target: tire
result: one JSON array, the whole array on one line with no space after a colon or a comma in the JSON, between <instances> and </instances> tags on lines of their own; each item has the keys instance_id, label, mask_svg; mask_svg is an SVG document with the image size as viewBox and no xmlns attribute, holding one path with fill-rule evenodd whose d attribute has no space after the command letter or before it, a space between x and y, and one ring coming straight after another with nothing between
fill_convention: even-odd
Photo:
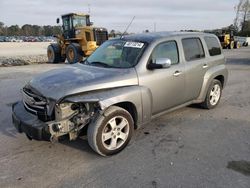
<instances>
[{"instance_id":1,"label":"tire","mask_svg":"<svg viewBox=\"0 0 250 188\"><path fill-rule=\"evenodd\" d=\"M220 81L215 79L214 79L210 85L207 92L205 100L202 104L201 102L201 106L206 109L212 109L214 108L219 104L222 93L222 85ZM216 92L216 93L213 92L217 91ZM214 90L216 91L213 91Z\"/></svg>"},{"instance_id":2,"label":"tire","mask_svg":"<svg viewBox=\"0 0 250 188\"><path fill-rule=\"evenodd\" d=\"M79 44L75 43L72 43L68 45L66 49L66 55L67 61L71 64L76 63L82 60L83 56L83 53Z\"/></svg>"},{"instance_id":3,"label":"tire","mask_svg":"<svg viewBox=\"0 0 250 188\"><path fill-rule=\"evenodd\" d=\"M237 41L235 41L234 44L234 49L239 49L240 47L240 43Z\"/></svg>"},{"instance_id":4,"label":"tire","mask_svg":"<svg viewBox=\"0 0 250 188\"><path fill-rule=\"evenodd\" d=\"M233 49L234 47L234 42L232 40L229 45L229 49Z\"/></svg>"},{"instance_id":5,"label":"tire","mask_svg":"<svg viewBox=\"0 0 250 188\"><path fill-rule=\"evenodd\" d=\"M134 122L132 117L129 112L119 107L111 106L102 114L98 114L94 120L89 126L87 132L88 142L90 146L94 151L103 156L107 156L116 154L123 150L127 145L131 139L134 131ZM106 134L106 139L105 137Z\"/></svg>"},{"instance_id":6,"label":"tire","mask_svg":"<svg viewBox=\"0 0 250 188\"><path fill-rule=\"evenodd\" d=\"M63 62L65 61L65 57L62 57L61 54L61 46L60 48L59 44L50 44L47 49L47 55L49 64L50 63L56 63Z\"/></svg>"}]
</instances>

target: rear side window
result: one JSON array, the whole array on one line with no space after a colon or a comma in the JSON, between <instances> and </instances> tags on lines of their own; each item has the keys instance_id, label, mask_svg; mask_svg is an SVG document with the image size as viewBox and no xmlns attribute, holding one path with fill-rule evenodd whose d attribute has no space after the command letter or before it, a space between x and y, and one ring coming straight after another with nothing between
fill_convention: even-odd
<instances>
[{"instance_id":1,"label":"rear side window","mask_svg":"<svg viewBox=\"0 0 250 188\"><path fill-rule=\"evenodd\" d=\"M205 40L209 51L210 56L214 56L222 54L220 45L218 41L215 37L204 37Z\"/></svg>"},{"instance_id":2,"label":"rear side window","mask_svg":"<svg viewBox=\"0 0 250 188\"><path fill-rule=\"evenodd\" d=\"M203 47L201 42L199 38L187 38L182 40L183 47L186 61L191 61L200 59L205 57L205 55Z\"/></svg>"}]
</instances>

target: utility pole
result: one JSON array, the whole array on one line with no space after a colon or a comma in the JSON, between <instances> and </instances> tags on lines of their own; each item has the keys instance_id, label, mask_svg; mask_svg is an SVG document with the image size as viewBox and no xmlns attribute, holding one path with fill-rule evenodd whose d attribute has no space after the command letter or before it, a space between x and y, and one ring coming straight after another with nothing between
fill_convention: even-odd
<instances>
[{"instance_id":1,"label":"utility pole","mask_svg":"<svg viewBox=\"0 0 250 188\"><path fill-rule=\"evenodd\" d=\"M88 4L88 13L90 16L91 13L90 4Z\"/></svg>"},{"instance_id":2,"label":"utility pole","mask_svg":"<svg viewBox=\"0 0 250 188\"><path fill-rule=\"evenodd\" d=\"M154 22L154 32L156 32L156 22Z\"/></svg>"}]
</instances>

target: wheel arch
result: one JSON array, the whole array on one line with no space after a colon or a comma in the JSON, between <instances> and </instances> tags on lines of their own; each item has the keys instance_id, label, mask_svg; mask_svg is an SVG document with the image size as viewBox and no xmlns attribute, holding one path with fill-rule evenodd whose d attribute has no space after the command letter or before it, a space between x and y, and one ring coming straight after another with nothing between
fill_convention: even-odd
<instances>
[{"instance_id":1,"label":"wheel arch","mask_svg":"<svg viewBox=\"0 0 250 188\"><path fill-rule=\"evenodd\" d=\"M125 110L129 112L133 119L134 123L134 128L136 129L138 128L137 124L138 120L138 114L135 104L131 103L133 102L125 101L127 102L122 102L114 104L113 105L113 106L117 106L124 109Z\"/></svg>"},{"instance_id":2,"label":"wheel arch","mask_svg":"<svg viewBox=\"0 0 250 188\"><path fill-rule=\"evenodd\" d=\"M225 77L223 75L219 75L217 76L213 79L219 80L221 82L222 86L223 89L224 87Z\"/></svg>"},{"instance_id":3,"label":"wheel arch","mask_svg":"<svg viewBox=\"0 0 250 188\"><path fill-rule=\"evenodd\" d=\"M207 71L204 77L203 83L200 94L198 98L195 102L199 103L204 101L209 87L212 80L216 79L220 81L222 85L222 88L224 88L226 84L228 76L228 71L225 65L226 64L221 64L223 65L216 66Z\"/></svg>"},{"instance_id":4,"label":"wheel arch","mask_svg":"<svg viewBox=\"0 0 250 188\"><path fill-rule=\"evenodd\" d=\"M75 102L86 102L97 103L101 111L105 112L109 107L114 106L120 107L128 111L131 115L132 116L135 123L135 128L137 128L145 122L145 118L144 117L150 118L151 116L151 103L147 102L146 104L146 101L152 101L145 94L145 92L141 93L142 92L142 88L137 86L129 86L125 87L113 88L103 90L88 92L90 93L78 94L80 95L75 94L71 96L66 97L60 101ZM144 97L146 100L141 99L144 93ZM145 102L144 103L141 101L145 101ZM142 109L146 108L146 110Z\"/></svg>"}]
</instances>

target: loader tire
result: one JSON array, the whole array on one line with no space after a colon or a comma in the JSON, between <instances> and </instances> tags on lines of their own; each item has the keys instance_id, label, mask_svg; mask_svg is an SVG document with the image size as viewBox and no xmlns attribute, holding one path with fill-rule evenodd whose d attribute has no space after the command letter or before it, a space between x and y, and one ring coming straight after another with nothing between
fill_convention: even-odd
<instances>
[{"instance_id":1,"label":"loader tire","mask_svg":"<svg viewBox=\"0 0 250 188\"><path fill-rule=\"evenodd\" d=\"M234 47L235 49L239 49L240 47L240 43L237 41L234 42Z\"/></svg>"},{"instance_id":2,"label":"loader tire","mask_svg":"<svg viewBox=\"0 0 250 188\"><path fill-rule=\"evenodd\" d=\"M63 62L65 61L65 57L62 57L61 54L61 49L59 45L60 44L50 44L47 49L47 55L49 64L50 63L56 63Z\"/></svg>"},{"instance_id":3,"label":"loader tire","mask_svg":"<svg viewBox=\"0 0 250 188\"><path fill-rule=\"evenodd\" d=\"M71 64L76 63L81 61L83 57L83 53L79 44L75 43L72 43L68 45L66 49L66 53L67 61Z\"/></svg>"},{"instance_id":4,"label":"loader tire","mask_svg":"<svg viewBox=\"0 0 250 188\"><path fill-rule=\"evenodd\" d=\"M234 42L232 40L229 45L229 49L233 49L234 47Z\"/></svg>"}]
</instances>

